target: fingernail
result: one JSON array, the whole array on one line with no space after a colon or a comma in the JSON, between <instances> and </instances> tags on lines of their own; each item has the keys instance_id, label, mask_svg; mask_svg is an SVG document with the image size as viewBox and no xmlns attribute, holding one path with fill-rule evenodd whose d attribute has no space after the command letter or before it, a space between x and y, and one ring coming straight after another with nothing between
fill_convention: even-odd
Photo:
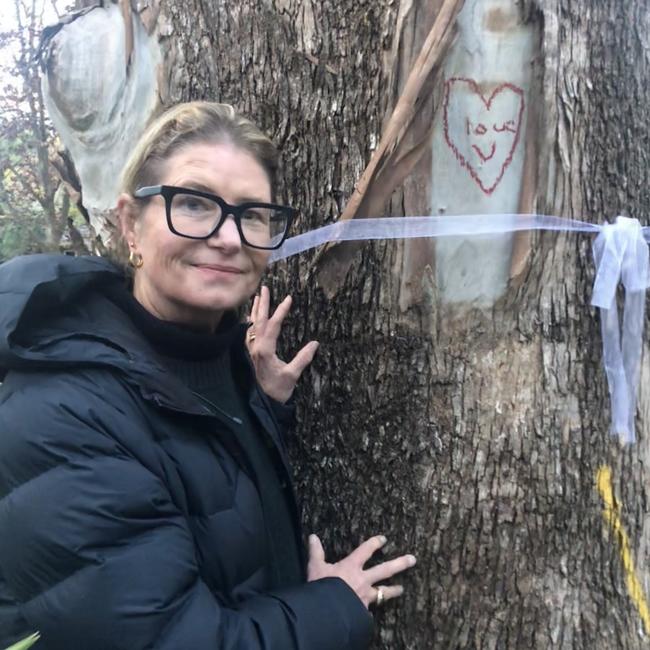
<instances>
[{"instance_id":1,"label":"fingernail","mask_svg":"<svg viewBox=\"0 0 650 650\"><path fill-rule=\"evenodd\" d=\"M380 543L383 545L387 543L387 539L384 535L380 535L379 538Z\"/></svg>"},{"instance_id":2,"label":"fingernail","mask_svg":"<svg viewBox=\"0 0 650 650\"><path fill-rule=\"evenodd\" d=\"M311 543L315 543L317 538L315 534L310 534L309 537L309 542Z\"/></svg>"},{"instance_id":3,"label":"fingernail","mask_svg":"<svg viewBox=\"0 0 650 650\"><path fill-rule=\"evenodd\" d=\"M395 595L399 596L403 595L404 591L404 589L401 585L396 587L397 591L397 594Z\"/></svg>"},{"instance_id":4,"label":"fingernail","mask_svg":"<svg viewBox=\"0 0 650 650\"><path fill-rule=\"evenodd\" d=\"M409 566L413 566L415 565L417 561L414 555L408 555L407 558L408 564Z\"/></svg>"}]
</instances>

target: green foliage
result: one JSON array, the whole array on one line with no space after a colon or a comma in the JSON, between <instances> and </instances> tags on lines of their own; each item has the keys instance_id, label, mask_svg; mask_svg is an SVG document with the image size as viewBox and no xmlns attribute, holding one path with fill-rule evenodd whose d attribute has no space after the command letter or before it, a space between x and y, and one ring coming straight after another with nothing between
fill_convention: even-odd
<instances>
[{"instance_id":1,"label":"green foliage","mask_svg":"<svg viewBox=\"0 0 650 650\"><path fill-rule=\"evenodd\" d=\"M43 251L56 251L69 247L73 230L79 241L79 210L71 211L71 201L61 195L63 184L51 160L58 156L59 143L55 132L46 114L41 87L41 70L36 59L45 14L51 20L55 20L58 10L55 0L34 0L31 4L13 0L14 20L13 30L0 32L0 189L0 260L20 254Z\"/></svg>"},{"instance_id":2,"label":"green foliage","mask_svg":"<svg viewBox=\"0 0 650 650\"><path fill-rule=\"evenodd\" d=\"M42 206L36 199L25 192L16 176L16 172L5 168L0 177L0 260L5 260L17 255L55 250L48 238L48 221L45 216ZM4 159L0 151L0 168ZM20 174L20 165L15 168Z\"/></svg>"},{"instance_id":3,"label":"green foliage","mask_svg":"<svg viewBox=\"0 0 650 650\"><path fill-rule=\"evenodd\" d=\"M37 632L9 647L5 650L26 650L35 644L39 640L40 636L38 632Z\"/></svg>"},{"instance_id":4,"label":"green foliage","mask_svg":"<svg viewBox=\"0 0 650 650\"><path fill-rule=\"evenodd\" d=\"M40 216L29 215L22 218L0 217L0 261L6 260L17 255L40 252L44 252L50 249L46 240L44 225Z\"/></svg>"}]
</instances>

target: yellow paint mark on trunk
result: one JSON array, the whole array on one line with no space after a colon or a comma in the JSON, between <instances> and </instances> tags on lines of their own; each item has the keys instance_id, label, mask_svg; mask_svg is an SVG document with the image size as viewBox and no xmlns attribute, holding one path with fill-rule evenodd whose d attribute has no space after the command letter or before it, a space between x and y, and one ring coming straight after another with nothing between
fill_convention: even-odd
<instances>
[{"instance_id":1,"label":"yellow paint mark on trunk","mask_svg":"<svg viewBox=\"0 0 650 650\"><path fill-rule=\"evenodd\" d=\"M611 528L618 542L620 556L622 561L628 593L638 612L643 622L646 634L650 635L650 609L641 584L637 576L631 551L629 539L622 522L620 514L620 507L615 499L612 486L612 474L610 466L602 465L597 472L597 486L604 505L604 518Z\"/></svg>"}]
</instances>

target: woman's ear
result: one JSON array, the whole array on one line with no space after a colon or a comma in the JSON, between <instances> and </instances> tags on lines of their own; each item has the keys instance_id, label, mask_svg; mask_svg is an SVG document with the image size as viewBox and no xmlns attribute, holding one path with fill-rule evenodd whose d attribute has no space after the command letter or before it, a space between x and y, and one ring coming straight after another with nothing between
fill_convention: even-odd
<instances>
[{"instance_id":1,"label":"woman's ear","mask_svg":"<svg viewBox=\"0 0 650 650\"><path fill-rule=\"evenodd\" d=\"M139 210L135 200L129 195L124 193L119 196L116 207L119 221L120 229L123 238L127 243L129 250L134 250L137 237L136 230L136 223Z\"/></svg>"}]
</instances>

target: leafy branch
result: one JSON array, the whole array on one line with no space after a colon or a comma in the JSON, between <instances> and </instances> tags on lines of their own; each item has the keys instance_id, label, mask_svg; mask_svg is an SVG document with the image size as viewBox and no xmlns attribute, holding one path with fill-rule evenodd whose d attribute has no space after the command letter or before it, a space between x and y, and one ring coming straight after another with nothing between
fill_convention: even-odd
<instances>
[{"instance_id":1,"label":"leafy branch","mask_svg":"<svg viewBox=\"0 0 650 650\"><path fill-rule=\"evenodd\" d=\"M61 9L56 0L13 0L14 16L14 28L0 33L0 48L10 55L10 63L0 66L0 79L4 80L0 94L0 259L27 252L71 249L78 253L89 252L83 234L87 235L86 216L76 208L76 201L65 193L71 189L68 183L62 182L61 171L54 161L60 159L61 144L47 115L41 84L41 71L37 58L47 8L51 18L61 16Z\"/></svg>"},{"instance_id":2,"label":"leafy branch","mask_svg":"<svg viewBox=\"0 0 650 650\"><path fill-rule=\"evenodd\" d=\"M8 650L26 650L36 643L40 639L40 634L37 632L5 649Z\"/></svg>"}]
</instances>

